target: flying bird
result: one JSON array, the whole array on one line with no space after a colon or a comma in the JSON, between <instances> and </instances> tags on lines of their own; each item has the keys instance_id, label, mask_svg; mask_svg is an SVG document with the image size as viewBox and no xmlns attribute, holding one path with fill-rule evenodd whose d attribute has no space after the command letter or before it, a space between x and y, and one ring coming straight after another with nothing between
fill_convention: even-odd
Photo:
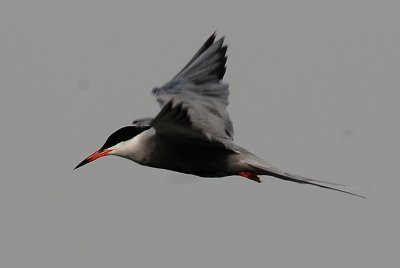
<instances>
[{"instance_id":1,"label":"flying bird","mask_svg":"<svg viewBox=\"0 0 400 268\"><path fill-rule=\"evenodd\" d=\"M170 170L202 177L223 177L237 175L261 183L260 175L267 175L288 181L316 186L362 197L362 196L333 187L343 185L304 177L288 173L275 167L233 142L234 131L232 122L227 111L229 91L228 85L222 81L226 71L227 47L224 43L224 37L217 40L214 32L191 59L175 77L163 86L154 88L152 92L161 107L160 112L153 118L146 118L135 120L131 125L120 128L109 136L102 147L78 164L74 169L78 168L104 156L113 155L129 159L141 165Z\"/></svg>"}]
</instances>

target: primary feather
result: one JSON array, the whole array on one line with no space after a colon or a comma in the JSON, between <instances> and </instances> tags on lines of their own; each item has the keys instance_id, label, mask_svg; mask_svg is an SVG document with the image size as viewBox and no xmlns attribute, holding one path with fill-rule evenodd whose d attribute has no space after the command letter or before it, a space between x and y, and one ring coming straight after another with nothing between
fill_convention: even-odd
<instances>
[{"instance_id":1,"label":"primary feather","mask_svg":"<svg viewBox=\"0 0 400 268\"><path fill-rule=\"evenodd\" d=\"M227 60L226 53L227 47L223 45L224 37L216 41L214 33L203 45L189 62L172 80L161 87L153 89L153 93L162 108L160 112L151 124L156 129L156 133L162 135L177 135L183 137L187 142L200 140L203 142L209 142L218 146L218 142L228 148L229 142L233 140L233 126L227 111L229 91L228 85L222 82L226 69L225 65ZM185 118L185 124L182 123L182 118Z\"/></svg>"}]
</instances>

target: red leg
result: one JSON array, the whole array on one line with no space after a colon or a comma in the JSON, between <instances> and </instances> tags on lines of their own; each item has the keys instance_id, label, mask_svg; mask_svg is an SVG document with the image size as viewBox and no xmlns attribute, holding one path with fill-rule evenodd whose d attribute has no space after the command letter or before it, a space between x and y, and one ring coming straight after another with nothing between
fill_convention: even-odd
<instances>
[{"instance_id":1,"label":"red leg","mask_svg":"<svg viewBox=\"0 0 400 268\"><path fill-rule=\"evenodd\" d=\"M260 183L262 182L260 178L255 174L250 172L244 171L240 172L239 171L239 175L254 181Z\"/></svg>"}]
</instances>

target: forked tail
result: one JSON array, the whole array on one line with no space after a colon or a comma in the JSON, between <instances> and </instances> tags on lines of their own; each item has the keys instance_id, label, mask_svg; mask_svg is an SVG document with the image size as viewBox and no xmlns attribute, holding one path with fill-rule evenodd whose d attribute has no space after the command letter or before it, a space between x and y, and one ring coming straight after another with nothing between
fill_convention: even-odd
<instances>
[{"instance_id":1,"label":"forked tail","mask_svg":"<svg viewBox=\"0 0 400 268\"><path fill-rule=\"evenodd\" d=\"M248 178L257 182L261 182L257 175L267 175L271 176L276 177L283 180L294 182L302 184L306 184L315 186L340 192L344 193L363 198L367 197L360 195L350 192L329 186L325 185L326 184L336 186L346 186L344 185L320 180L312 179L308 178L297 175L284 172L276 168L270 166L266 166L254 163L246 163L251 171L240 172L239 175Z\"/></svg>"}]
</instances>

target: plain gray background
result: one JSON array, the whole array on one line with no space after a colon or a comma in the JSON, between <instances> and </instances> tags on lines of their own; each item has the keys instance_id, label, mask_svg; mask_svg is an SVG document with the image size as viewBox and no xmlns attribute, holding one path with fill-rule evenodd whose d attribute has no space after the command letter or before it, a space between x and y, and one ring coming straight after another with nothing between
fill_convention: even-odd
<instances>
[{"instance_id":1,"label":"plain gray background","mask_svg":"<svg viewBox=\"0 0 400 268\"><path fill-rule=\"evenodd\" d=\"M3 1L0 5L0 115L1 119L0 238L0 267L398 267L400 262L399 163L400 156L399 135L400 10L398 1L213 1ZM225 81L229 82L231 92L229 109L236 131L236 142L281 168L299 174L353 185L347 189L369 196L366 200L323 189L281 181L266 176L260 185L239 177L210 180L140 166L132 162L114 157L105 158L72 172L74 166L103 143L110 133L137 118L155 115L159 109L149 91L169 80L191 57L214 30L227 37L229 59Z\"/></svg>"}]
</instances>

